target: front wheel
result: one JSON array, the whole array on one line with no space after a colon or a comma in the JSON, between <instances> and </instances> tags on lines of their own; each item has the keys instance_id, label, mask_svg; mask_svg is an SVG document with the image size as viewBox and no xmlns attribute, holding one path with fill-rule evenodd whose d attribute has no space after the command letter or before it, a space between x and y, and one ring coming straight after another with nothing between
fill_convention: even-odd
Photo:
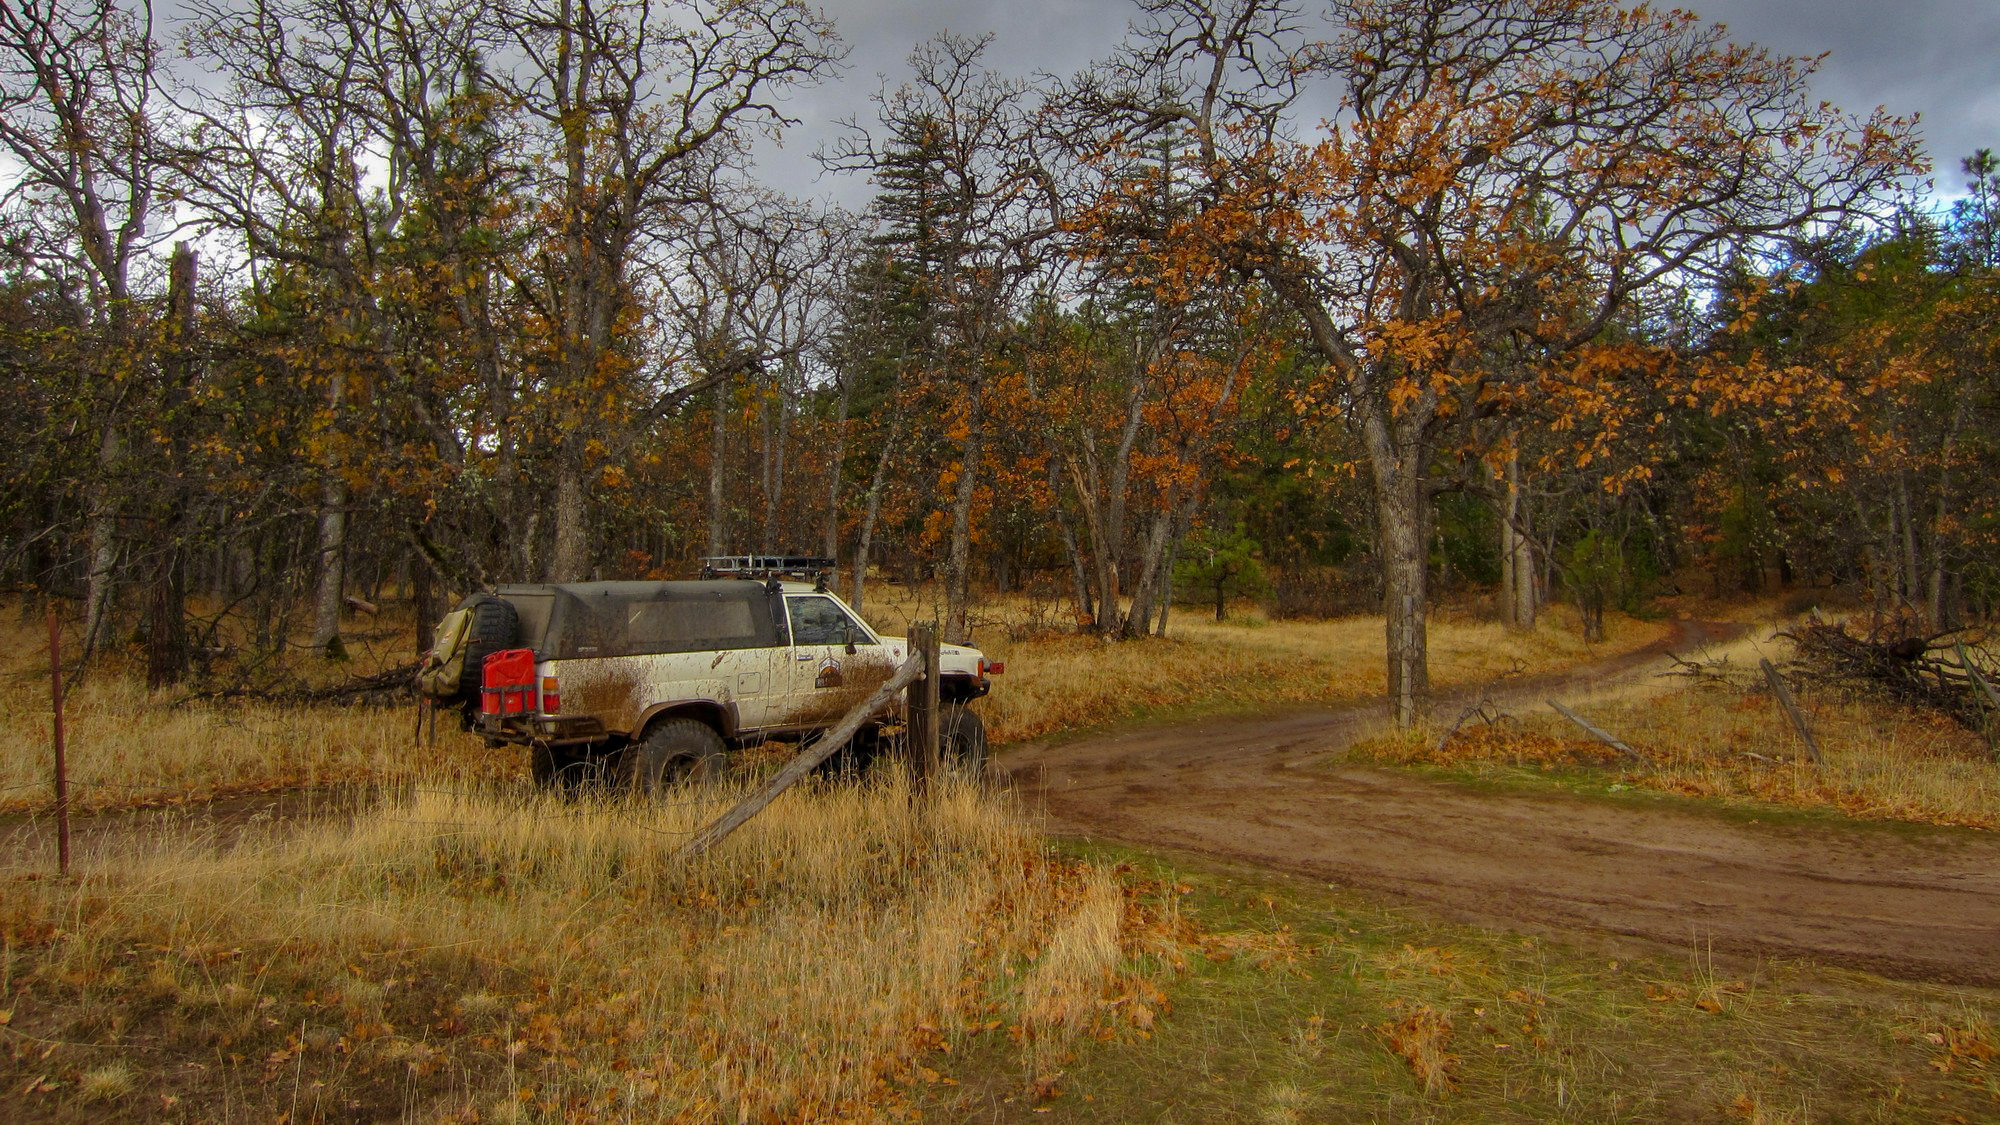
<instances>
[{"instance_id":1,"label":"front wheel","mask_svg":"<svg viewBox=\"0 0 2000 1125\"><path fill-rule=\"evenodd\" d=\"M658 721L648 728L642 740L627 747L621 755L620 768L624 784L635 793L656 794L678 784L711 782L721 777L726 747L719 733L705 723L690 718L671 718Z\"/></svg>"},{"instance_id":2,"label":"front wheel","mask_svg":"<svg viewBox=\"0 0 2000 1125\"><path fill-rule=\"evenodd\" d=\"M960 704L950 709L940 736L940 757L945 768L974 784L984 784L989 756L987 736L981 715Z\"/></svg>"}]
</instances>

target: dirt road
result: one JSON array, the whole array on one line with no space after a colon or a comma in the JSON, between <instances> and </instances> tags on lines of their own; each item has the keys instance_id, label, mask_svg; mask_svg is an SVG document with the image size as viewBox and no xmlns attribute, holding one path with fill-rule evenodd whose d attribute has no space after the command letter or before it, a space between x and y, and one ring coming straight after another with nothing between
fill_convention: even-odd
<instances>
[{"instance_id":1,"label":"dirt road","mask_svg":"<svg viewBox=\"0 0 2000 1125\"><path fill-rule=\"evenodd\" d=\"M1611 801L1555 793L1479 791L1398 771L1335 766L1326 754L1384 721L1379 704L1162 725L1063 742L1022 745L1001 753L1000 764L1056 832L1190 852L1303 874L1431 907L1454 919L1535 929L1607 933L1720 953L1800 956L1905 978L2000 987L2000 834L1873 824L1765 823L1677 802ZM1493 696L1526 701L1621 677L1649 675L1664 665L1659 647L1560 681L1523 684ZM1686 622L1669 645L1682 652L1708 628Z\"/></svg>"}]
</instances>

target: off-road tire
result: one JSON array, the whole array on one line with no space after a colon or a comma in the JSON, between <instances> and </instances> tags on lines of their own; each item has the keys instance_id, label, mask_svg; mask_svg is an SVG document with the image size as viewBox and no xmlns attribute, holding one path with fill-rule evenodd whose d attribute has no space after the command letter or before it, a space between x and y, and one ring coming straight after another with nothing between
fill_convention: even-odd
<instances>
[{"instance_id":1,"label":"off-road tire","mask_svg":"<svg viewBox=\"0 0 2000 1125\"><path fill-rule=\"evenodd\" d=\"M990 750L983 720L979 714L960 704L947 708L945 722L938 738L942 766L971 784L984 786Z\"/></svg>"},{"instance_id":2,"label":"off-road tire","mask_svg":"<svg viewBox=\"0 0 2000 1125\"><path fill-rule=\"evenodd\" d=\"M705 723L691 718L668 718L656 722L647 728L643 738L624 749L619 756L619 777L625 788L636 794L657 794L679 784L710 782L718 779L723 772L726 750L721 734Z\"/></svg>"},{"instance_id":3,"label":"off-road tire","mask_svg":"<svg viewBox=\"0 0 2000 1125\"><path fill-rule=\"evenodd\" d=\"M483 665L489 655L516 646L519 633L518 614L512 604L500 598L483 597L472 603L472 616L464 642L464 660L459 683L459 697L476 704L483 686Z\"/></svg>"},{"instance_id":4,"label":"off-road tire","mask_svg":"<svg viewBox=\"0 0 2000 1125\"><path fill-rule=\"evenodd\" d=\"M860 729L847 744L819 764L814 771L817 775L836 781L858 781L865 775L882 753L884 738L880 726L870 726Z\"/></svg>"},{"instance_id":5,"label":"off-road tire","mask_svg":"<svg viewBox=\"0 0 2000 1125\"><path fill-rule=\"evenodd\" d=\"M579 792L595 773L601 781L601 768L590 758L575 754L565 748L543 744L531 744L530 749L530 767L531 777L536 788L558 791L567 796L572 796Z\"/></svg>"},{"instance_id":6,"label":"off-road tire","mask_svg":"<svg viewBox=\"0 0 2000 1125\"><path fill-rule=\"evenodd\" d=\"M555 748L545 743L530 744L529 752L530 772L531 780L537 789L546 789L553 787L558 780L563 758Z\"/></svg>"}]
</instances>

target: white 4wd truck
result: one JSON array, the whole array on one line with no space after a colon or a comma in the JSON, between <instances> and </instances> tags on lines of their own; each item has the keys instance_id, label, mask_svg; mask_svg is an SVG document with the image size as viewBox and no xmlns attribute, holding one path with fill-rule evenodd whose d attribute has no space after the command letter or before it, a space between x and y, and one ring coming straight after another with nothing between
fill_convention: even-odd
<instances>
[{"instance_id":1,"label":"white 4wd truck","mask_svg":"<svg viewBox=\"0 0 2000 1125\"><path fill-rule=\"evenodd\" d=\"M826 730L885 680L909 652L905 639L879 635L821 583L724 576L697 581L632 581L505 585L465 600L441 623L418 686L440 706L461 709L467 726L494 742L528 746L534 779L541 784L601 773L641 789L716 776L732 749L773 739L801 739ZM1000 667L966 645L941 647L942 750L945 760L974 773L985 769L986 741L982 720L965 705L987 693ZM850 764L864 764L883 728L901 721L901 699L842 756Z\"/></svg>"}]
</instances>

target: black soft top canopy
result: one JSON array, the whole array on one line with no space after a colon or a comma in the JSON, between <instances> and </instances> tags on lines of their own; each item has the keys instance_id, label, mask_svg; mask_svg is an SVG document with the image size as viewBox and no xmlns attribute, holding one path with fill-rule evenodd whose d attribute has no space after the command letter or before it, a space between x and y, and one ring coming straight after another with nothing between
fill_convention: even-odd
<instances>
[{"instance_id":1,"label":"black soft top canopy","mask_svg":"<svg viewBox=\"0 0 2000 1125\"><path fill-rule=\"evenodd\" d=\"M519 644L535 649L541 659L588 658L767 647L784 644L782 607L773 605L779 596L760 582L727 579L706 581L626 581L507 585L494 592L514 606L520 618Z\"/></svg>"}]
</instances>

